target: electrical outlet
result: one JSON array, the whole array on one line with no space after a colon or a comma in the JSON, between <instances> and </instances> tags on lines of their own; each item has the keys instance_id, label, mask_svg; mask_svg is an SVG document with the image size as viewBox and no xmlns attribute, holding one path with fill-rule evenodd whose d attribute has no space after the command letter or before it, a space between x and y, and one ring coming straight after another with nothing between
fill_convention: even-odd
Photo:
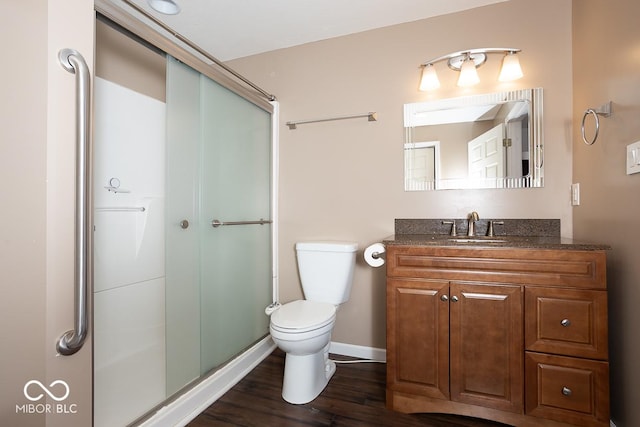
<instances>
[{"instance_id":1,"label":"electrical outlet","mask_svg":"<svg viewBox=\"0 0 640 427\"><path fill-rule=\"evenodd\" d=\"M571 185L571 202L572 206L579 206L580 204L580 183L576 183Z\"/></svg>"}]
</instances>

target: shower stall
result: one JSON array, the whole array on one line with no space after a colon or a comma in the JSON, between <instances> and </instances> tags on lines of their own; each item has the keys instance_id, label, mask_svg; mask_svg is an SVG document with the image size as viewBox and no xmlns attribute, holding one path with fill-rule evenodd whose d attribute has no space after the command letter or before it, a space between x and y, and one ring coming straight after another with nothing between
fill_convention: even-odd
<instances>
[{"instance_id":1,"label":"shower stall","mask_svg":"<svg viewBox=\"0 0 640 427\"><path fill-rule=\"evenodd\" d=\"M256 101L164 52L156 52L166 63L164 96L152 97L103 77L94 78L94 281L93 292L94 388L94 425L114 427L140 422L216 373L257 343L267 341L269 320L263 311L272 301L275 276L275 174L274 103ZM141 44L135 49L149 49ZM99 36L96 50L101 49Z\"/></svg>"}]
</instances>

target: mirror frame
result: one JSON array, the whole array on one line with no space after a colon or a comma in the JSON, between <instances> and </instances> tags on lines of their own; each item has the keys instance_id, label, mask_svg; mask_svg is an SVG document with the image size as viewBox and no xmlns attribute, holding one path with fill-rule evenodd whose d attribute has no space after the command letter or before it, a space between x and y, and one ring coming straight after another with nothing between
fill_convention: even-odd
<instances>
[{"instance_id":1,"label":"mirror frame","mask_svg":"<svg viewBox=\"0 0 640 427\"><path fill-rule=\"evenodd\" d=\"M528 101L530 105L529 116L529 136L530 170L529 174L520 178L490 178L483 180L481 186L474 186L473 181L467 178L455 179L437 179L432 182L426 182L424 188L409 188L405 167L404 174L405 178L404 183L405 191L425 191L447 189L473 189L532 188L544 187L543 100L543 88L534 88L500 92L414 103L404 104L405 150L410 148L414 143L411 139L411 131L413 127L422 125L417 116L426 112L502 103L514 101Z\"/></svg>"}]
</instances>

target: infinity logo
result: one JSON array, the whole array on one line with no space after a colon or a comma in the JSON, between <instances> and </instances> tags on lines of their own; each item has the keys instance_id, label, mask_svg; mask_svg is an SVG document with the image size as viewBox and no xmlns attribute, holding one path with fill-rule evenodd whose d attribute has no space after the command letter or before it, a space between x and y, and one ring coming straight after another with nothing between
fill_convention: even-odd
<instances>
[{"instance_id":1,"label":"infinity logo","mask_svg":"<svg viewBox=\"0 0 640 427\"><path fill-rule=\"evenodd\" d=\"M64 393L60 398L54 394L38 380L31 380L25 384L24 389L23 389L25 397L31 401L35 401L40 400L43 396L43 392L34 397L29 394L28 390L29 386L33 384L37 384L49 397L58 402L63 400L67 398L70 392L68 384L64 381L60 380L55 380L49 385L49 389L61 383L64 387Z\"/></svg>"}]
</instances>

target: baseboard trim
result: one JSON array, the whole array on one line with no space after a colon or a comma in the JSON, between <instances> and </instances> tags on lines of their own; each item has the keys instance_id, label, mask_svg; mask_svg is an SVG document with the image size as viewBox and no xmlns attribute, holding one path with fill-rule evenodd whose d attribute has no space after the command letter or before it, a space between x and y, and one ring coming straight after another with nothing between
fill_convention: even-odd
<instances>
[{"instance_id":1,"label":"baseboard trim","mask_svg":"<svg viewBox=\"0 0 640 427\"><path fill-rule=\"evenodd\" d=\"M359 358L371 360L384 361L386 362L386 350L384 349L341 343L332 341L330 344L330 353L346 356Z\"/></svg>"},{"instance_id":2,"label":"baseboard trim","mask_svg":"<svg viewBox=\"0 0 640 427\"><path fill-rule=\"evenodd\" d=\"M269 335L237 357L222 368L170 403L160 409L152 416L138 426L142 427L152 427L169 426L184 427L242 379L274 350L276 346L271 337Z\"/></svg>"}]
</instances>

